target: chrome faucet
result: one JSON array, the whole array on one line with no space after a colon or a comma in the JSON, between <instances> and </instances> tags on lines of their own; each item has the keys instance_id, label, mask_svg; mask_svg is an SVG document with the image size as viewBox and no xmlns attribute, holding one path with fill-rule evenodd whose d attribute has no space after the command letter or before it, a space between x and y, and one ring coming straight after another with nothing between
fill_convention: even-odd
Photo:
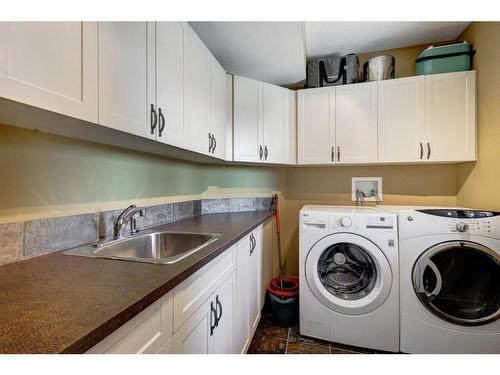
<instances>
[{"instance_id":1,"label":"chrome faucet","mask_svg":"<svg viewBox=\"0 0 500 375\"><path fill-rule=\"evenodd\" d=\"M377 205L378 205L382 204L382 201L377 193L373 188L371 191L371 198L372 196L375 200Z\"/></svg>"},{"instance_id":2,"label":"chrome faucet","mask_svg":"<svg viewBox=\"0 0 500 375\"><path fill-rule=\"evenodd\" d=\"M360 190L356 190L356 198L355 205L358 206L364 206L364 202L365 194L364 192Z\"/></svg>"},{"instance_id":3,"label":"chrome faucet","mask_svg":"<svg viewBox=\"0 0 500 375\"><path fill-rule=\"evenodd\" d=\"M130 223L130 234L134 234L138 232L137 225L137 221L136 217L138 213L140 217L144 217L146 211L142 208L137 208L135 204L132 204L123 211L119 216L115 223L114 230L114 238L117 239L123 238L124 236L123 232L128 223Z\"/></svg>"}]
</instances>

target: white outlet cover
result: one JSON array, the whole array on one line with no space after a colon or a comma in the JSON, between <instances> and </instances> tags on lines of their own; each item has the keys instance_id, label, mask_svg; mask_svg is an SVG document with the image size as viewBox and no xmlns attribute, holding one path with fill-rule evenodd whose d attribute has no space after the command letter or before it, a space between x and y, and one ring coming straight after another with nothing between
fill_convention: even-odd
<instances>
[{"instance_id":1,"label":"white outlet cover","mask_svg":"<svg viewBox=\"0 0 500 375\"><path fill-rule=\"evenodd\" d=\"M380 200L381 201L383 200L382 187L382 177L352 177L351 199L354 203L356 200L356 190L362 190L365 194L364 201L377 201L376 197L370 196L371 190L375 190L375 192Z\"/></svg>"}]
</instances>

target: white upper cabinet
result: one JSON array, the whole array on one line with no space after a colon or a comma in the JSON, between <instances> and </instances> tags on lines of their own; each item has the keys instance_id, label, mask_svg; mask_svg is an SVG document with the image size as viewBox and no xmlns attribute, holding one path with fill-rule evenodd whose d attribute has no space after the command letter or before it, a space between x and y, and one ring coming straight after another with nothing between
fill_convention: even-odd
<instances>
[{"instance_id":1,"label":"white upper cabinet","mask_svg":"<svg viewBox=\"0 0 500 375\"><path fill-rule=\"evenodd\" d=\"M209 154L211 144L209 136L211 126L210 122L211 102L210 98L211 90L211 60L212 56L207 48L193 30L189 27L188 34L186 76L186 110L185 112L189 137L189 149L202 153Z\"/></svg>"},{"instance_id":2,"label":"white upper cabinet","mask_svg":"<svg viewBox=\"0 0 500 375\"><path fill-rule=\"evenodd\" d=\"M233 120L234 124L233 130L234 134L234 161L259 162L263 156L262 135L263 130L261 109L262 93L262 86L261 82L237 76L234 76L233 96L234 116Z\"/></svg>"},{"instance_id":3,"label":"white upper cabinet","mask_svg":"<svg viewBox=\"0 0 500 375\"><path fill-rule=\"evenodd\" d=\"M294 132L289 129L295 124L295 117L290 115L290 90L277 86L237 76L234 76L233 106L234 110L233 116L234 130L234 160L243 161L286 164L290 163L290 146L290 142L294 142L293 136Z\"/></svg>"},{"instance_id":4,"label":"white upper cabinet","mask_svg":"<svg viewBox=\"0 0 500 375\"><path fill-rule=\"evenodd\" d=\"M233 161L233 75L226 72L226 126L225 131L226 135L225 138L226 156L225 161Z\"/></svg>"},{"instance_id":5,"label":"white upper cabinet","mask_svg":"<svg viewBox=\"0 0 500 375\"><path fill-rule=\"evenodd\" d=\"M475 71L461 72L425 76L425 145L424 156L425 160L442 162L449 161L468 161L476 159L476 98L475 85L476 75Z\"/></svg>"},{"instance_id":6,"label":"white upper cabinet","mask_svg":"<svg viewBox=\"0 0 500 375\"><path fill-rule=\"evenodd\" d=\"M262 142L264 149L264 161L275 163L286 163L287 144L287 123L288 115L287 111L288 107L288 90L279 86L263 83L263 88L262 92L263 98L262 106L263 110L263 138Z\"/></svg>"},{"instance_id":7,"label":"white upper cabinet","mask_svg":"<svg viewBox=\"0 0 500 375\"><path fill-rule=\"evenodd\" d=\"M410 162L423 160L424 152L424 76L418 76L398 79L380 81L378 88L378 153L380 162Z\"/></svg>"},{"instance_id":8,"label":"white upper cabinet","mask_svg":"<svg viewBox=\"0 0 500 375\"><path fill-rule=\"evenodd\" d=\"M287 163L293 165L297 164L297 96L296 91L288 90L288 117L287 121L288 127L288 135L285 137L288 141L288 148L286 156L286 160L289 162Z\"/></svg>"},{"instance_id":9,"label":"white upper cabinet","mask_svg":"<svg viewBox=\"0 0 500 375\"><path fill-rule=\"evenodd\" d=\"M211 59L211 93L210 97L211 103L211 120L210 133L212 137L212 143L210 149L211 155L221 159L226 159L226 122L227 102L226 98L227 84L226 73L224 69L213 56Z\"/></svg>"},{"instance_id":10,"label":"white upper cabinet","mask_svg":"<svg viewBox=\"0 0 500 375\"><path fill-rule=\"evenodd\" d=\"M334 164L335 158L335 87L301 90L298 93L297 105L298 131L298 164Z\"/></svg>"},{"instance_id":11,"label":"white upper cabinet","mask_svg":"<svg viewBox=\"0 0 500 375\"><path fill-rule=\"evenodd\" d=\"M154 25L150 25L146 22L100 22L99 27L99 124L148 138L155 138L156 132L152 127L155 102L155 71L149 67L154 65L154 34L149 31L150 26L154 32Z\"/></svg>"},{"instance_id":12,"label":"white upper cabinet","mask_svg":"<svg viewBox=\"0 0 500 375\"><path fill-rule=\"evenodd\" d=\"M328 164L430 162L456 162L476 160L476 116L475 71L462 72L421 76L325 88L302 90L298 92L298 164Z\"/></svg>"},{"instance_id":13,"label":"white upper cabinet","mask_svg":"<svg viewBox=\"0 0 500 375\"><path fill-rule=\"evenodd\" d=\"M188 25L184 22L155 22L153 32L155 36L155 49L149 54L154 53L155 59L149 58L153 63L150 70L156 73L156 108L158 119L158 123L156 127L157 133L157 140L166 143L179 147L187 148L187 142L188 136L185 123L185 70L187 35Z\"/></svg>"},{"instance_id":14,"label":"white upper cabinet","mask_svg":"<svg viewBox=\"0 0 500 375\"><path fill-rule=\"evenodd\" d=\"M97 123L98 119L98 73L97 22L5 22L0 24L0 95L9 99L77 118Z\"/></svg>"},{"instance_id":15,"label":"white upper cabinet","mask_svg":"<svg viewBox=\"0 0 500 375\"><path fill-rule=\"evenodd\" d=\"M372 163L377 161L377 83L374 82L351 85L340 86L336 88L336 116L335 125L336 151L337 163Z\"/></svg>"}]
</instances>

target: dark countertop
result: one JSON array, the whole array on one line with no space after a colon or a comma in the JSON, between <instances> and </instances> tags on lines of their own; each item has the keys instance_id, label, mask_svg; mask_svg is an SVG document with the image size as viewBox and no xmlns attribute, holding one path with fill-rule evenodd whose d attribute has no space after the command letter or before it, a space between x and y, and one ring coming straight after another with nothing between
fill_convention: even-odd
<instances>
[{"instance_id":1,"label":"dark countertop","mask_svg":"<svg viewBox=\"0 0 500 375\"><path fill-rule=\"evenodd\" d=\"M163 230L219 233L222 237L201 250L174 264L164 265L65 255L61 251L0 267L0 353L83 353L89 349L154 302L196 271L222 253L256 227L267 220L274 213L266 211L203 215L161 226Z\"/></svg>"}]
</instances>

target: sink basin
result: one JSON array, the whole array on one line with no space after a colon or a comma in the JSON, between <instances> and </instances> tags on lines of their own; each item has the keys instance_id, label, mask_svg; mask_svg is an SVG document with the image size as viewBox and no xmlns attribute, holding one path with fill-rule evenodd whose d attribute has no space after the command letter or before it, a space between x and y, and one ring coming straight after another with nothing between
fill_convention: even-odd
<instances>
[{"instance_id":1,"label":"sink basin","mask_svg":"<svg viewBox=\"0 0 500 375\"><path fill-rule=\"evenodd\" d=\"M187 233L161 231L157 232L144 232L121 239L92 245L84 246L66 251L63 254L83 256L152 263L169 264L175 263L212 243L218 239L218 234L194 233Z\"/></svg>"}]
</instances>

